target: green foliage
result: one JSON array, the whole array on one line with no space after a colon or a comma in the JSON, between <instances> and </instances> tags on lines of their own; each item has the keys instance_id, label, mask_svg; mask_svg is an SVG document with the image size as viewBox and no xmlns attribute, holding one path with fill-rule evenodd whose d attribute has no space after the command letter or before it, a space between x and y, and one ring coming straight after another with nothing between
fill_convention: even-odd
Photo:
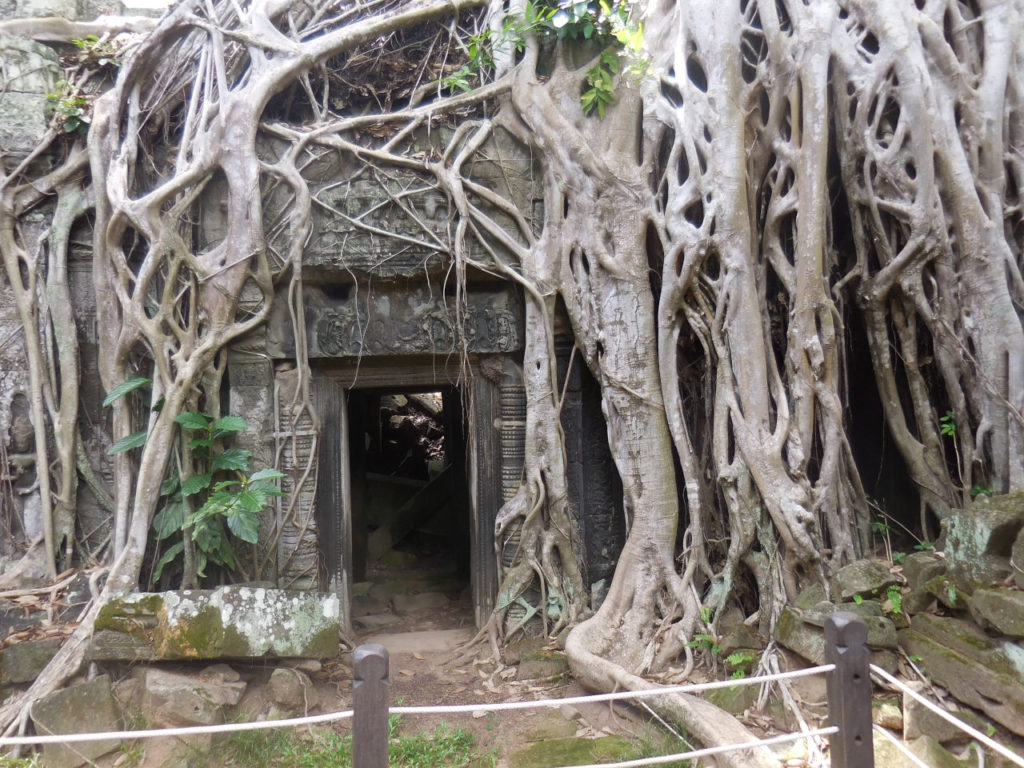
<instances>
[{"instance_id":1,"label":"green foliage","mask_svg":"<svg viewBox=\"0 0 1024 768\"><path fill-rule=\"evenodd\" d=\"M906 552L897 551L892 553L892 559L893 563L898 564L904 564L906 557Z\"/></svg>"},{"instance_id":2,"label":"green foliage","mask_svg":"<svg viewBox=\"0 0 1024 768\"><path fill-rule=\"evenodd\" d=\"M102 407L108 407L121 398L129 393L141 388L150 386L152 383L151 379L143 377L138 377L124 382L115 387L106 397L102 403Z\"/></svg>"},{"instance_id":3,"label":"green foliage","mask_svg":"<svg viewBox=\"0 0 1024 768\"><path fill-rule=\"evenodd\" d=\"M482 73L494 67L494 50L522 52L527 38L532 35L551 41L586 42L599 46L600 52L597 63L586 73L587 87L581 95L581 104L585 115L596 113L603 118L607 106L615 102L614 77L620 70L620 53L624 52L637 60L643 49L643 26L630 21L630 0L529 0L521 17L507 17L500 35L494 35L490 29L468 38L466 45L467 63L440 81L447 90L470 91Z\"/></svg>"},{"instance_id":4,"label":"green foliage","mask_svg":"<svg viewBox=\"0 0 1024 768\"><path fill-rule=\"evenodd\" d=\"M991 496L993 491L992 486L983 486L979 484L975 484L970 491L971 498L973 499L979 496Z\"/></svg>"},{"instance_id":5,"label":"green foliage","mask_svg":"<svg viewBox=\"0 0 1024 768\"><path fill-rule=\"evenodd\" d=\"M919 551L923 551L930 552L935 550L935 544L929 541L920 541L914 545L914 549Z\"/></svg>"},{"instance_id":6,"label":"green foliage","mask_svg":"<svg viewBox=\"0 0 1024 768\"><path fill-rule=\"evenodd\" d=\"M860 595L855 594L852 598L854 603L860 606L863 602L863 597Z\"/></svg>"},{"instance_id":7,"label":"green foliage","mask_svg":"<svg viewBox=\"0 0 1024 768\"><path fill-rule=\"evenodd\" d=\"M892 613L897 615L902 613L902 592L898 585L893 584L888 587L887 592L887 610Z\"/></svg>"},{"instance_id":8,"label":"green foliage","mask_svg":"<svg viewBox=\"0 0 1024 768\"><path fill-rule=\"evenodd\" d=\"M260 513L274 497L284 496L274 483L284 475L275 469L265 469L249 474L251 451L233 447L216 453L214 449L217 441L243 430L248 426L243 418L231 415L218 419L201 412L184 412L175 419L191 449L196 469L202 469L182 479L175 472L162 483L161 495L168 499L154 517L153 528L156 539L161 542L188 529L196 548L196 574L203 577L210 562L234 570L236 562L229 534L254 545L258 539ZM159 580L164 568L184 552L184 540L173 543L154 566L153 581ZM195 512L190 512L192 496L202 503Z\"/></svg>"},{"instance_id":9,"label":"green foliage","mask_svg":"<svg viewBox=\"0 0 1024 768\"><path fill-rule=\"evenodd\" d=\"M71 39L71 43L79 50L75 57L76 63L84 65L92 69L117 68L121 65L121 51L116 41L112 39L101 38L93 34L88 34L80 38Z\"/></svg>"},{"instance_id":10,"label":"green foliage","mask_svg":"<svg viewBox=\"0 0 1024 768\"><path fill-rule=\"evenodd\" d=\"M696 633L693 639L687 643L687 647L709 650L714 654L720 653L721 647L716 638L710 634L702 633Z\"/></svg>"},{"instance_id":11,"label":"green foliage","mask_svg":"<svg viewBox=\"0 0 1024 768\"><path fill-rule=\"evenodd\" d=\"M109 447L107 451L108 455L114 455L125 452L129 450L143 446L146 442L147 436L147 431L143 430L131 434L117 441Z\"/></svg>"},{"instance_id":12,"label":"green foliage","mask_svg":"<svg viewBox=\"0 0 1024 768\"><path fill-rule=\"evenodd\" d=\"M757 653L752 650L746 649L740 649L726 656L724 660L727 667L732 669L732 679L741 679L749 675L758 657Z\"/></svg>"},{"instance_id":13,"label":"green foliage","mask_svg":"<svg viewBox=\"0 0 1024 768\"><path fill-rule=\"evenodd\" d=\"M954 415L952 411L948 411L939 419L940 425L940 433L945 436L956 436L957 428Z\"/></svg>"},{"instance_id":14,"label":"green foliage","mask_svg":"<svg viewBox=\"0 0 1024 768\"><path fill-rule=\"evenodd\" d=\"M91 121L91 106L89 101L75 88L69 83L63 80L58 82L55 91L46 94L48 111L60 132L67 134L73 134L86 135Z\"/></svg>"}]
</instances>

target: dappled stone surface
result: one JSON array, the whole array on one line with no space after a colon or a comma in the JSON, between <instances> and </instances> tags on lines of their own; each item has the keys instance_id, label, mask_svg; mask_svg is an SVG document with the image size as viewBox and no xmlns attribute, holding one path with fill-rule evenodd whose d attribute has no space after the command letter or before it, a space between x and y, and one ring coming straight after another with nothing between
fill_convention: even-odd
<instances>
[{"instance_id":1,"label":"dappled stone surface","mask_svg":"<svg viewBox=\"0 0 1024 768\"><path fill-rule=\"evenodd\" d=\"M153 660L243 658L263 656L325 658L337 656L340 625L337 595L232 586L217 589L156 593L140 593L113 600L103 607L97 620L90 655L93 660Z\"/></svg>"},{"instance_id":2,"label":"dappled stone surface","mask_svg":"<svg viewBox=\"0 0 1024 768\"><path fill-rule=\"evenodd\" d=\"M1018 643L990 638L971 622L962 619L921 614L914 618L912 629L902 630L899 634L900 645L909 655L920 656L923 669L935 682L949 689L963 702L982 711L989 717L1018 734L1024 735L1024 651Z\"/></svg>"},{"instance_id":3,"label":"dappled stone surface","mask_svg":"<svg viewBox=\"0 0 1024 768\"><path fill-rule=\"evenodd\" d=\"M37 701L31 708L31 716L37 732L41 734L64 733L101 733L119 730L121 726L112 694L110 676L103 675L89 681L53 693ZM46 744L43 750L43 764L49 768L71 768L93 760L116 748L120 744L116 739L88 742L77 742L73 744Z\"/></svg>"},{"instance_id":4,"label":"dappled stone surface","mask_svg":"<svg viewBox=\"0 0 1024 768\"><path fill-rule=\"evenodd\" d=\"M911 696L905 694L903 698L903 713L904 723L903 730L904 740L913 740L923 736L927 736L941 743L960 743L970 741L972 737L966 732L954 726ZM966 724L984 733L988 732L990 724L972 710L959 710L947 707L946 711ZM920 693L926 689L925 685L916 681L910 681L909 686Z\"/></svg>"},{"instance_id":5,"label":"dappled stone surface","mask_svg":"<svg viewBox=\"0 0 1024 768\"><path fill-rule=\"evenodd\" d=\"M959 589L969 594L976 589L1001 581L1011 574L1010 556L1015 540L1024 528L1024 492L992 497L981 496L968 510L954 510L944 523L946 538L945 553L950 581Z\"/></svg>"}]
</instances>

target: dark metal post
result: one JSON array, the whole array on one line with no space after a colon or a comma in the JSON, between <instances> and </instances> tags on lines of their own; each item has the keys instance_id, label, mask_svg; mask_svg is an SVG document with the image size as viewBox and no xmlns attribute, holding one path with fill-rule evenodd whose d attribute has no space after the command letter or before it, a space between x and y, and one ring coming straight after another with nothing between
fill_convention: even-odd
<instances>
[{"instance_id":1,"label":"dark metal post","mask_svg":"<svg viewBox=\"0 0 1024 768\"><path fill-rule=\"evenodd\" d=\"M830 755L832 768L874 768L871 698L872 688L869 671L869 651L866 645L867 628L862 618L853 613L836 612L826 620L825 629L826 646L825 650L826 662L837 666L827 677L829 724L838 727L839 732L830 736Z\"/></svg>"},{"instance_id":2,"label":"dark metal post","mask_svg":"<svg viewBox=\"0 0 1024 768\"><path fill-rule=\"evenodd\" d=\"M355 649L353 660L353 764L354 768L388 768L388 712L389 658L388 651L380 644L366 644Z\"/></svg>"}]
</instances>

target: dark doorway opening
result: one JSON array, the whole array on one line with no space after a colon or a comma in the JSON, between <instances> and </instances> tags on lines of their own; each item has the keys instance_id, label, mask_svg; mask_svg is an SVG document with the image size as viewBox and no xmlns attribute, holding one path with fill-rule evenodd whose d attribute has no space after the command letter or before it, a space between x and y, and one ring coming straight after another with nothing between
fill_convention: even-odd
<instances>
[{"instance_id":1,"label":"dark doorway opening","mask_svg":"<svg viewBox=\"0 0 1024 768\"><path fill-rule=\"evenodd\" d=\"M348 405L353 584L352 617L356 628L364 631L440 629L473 625L470 579L470 502L467 478L467 430L459 391L454 387L352 389L348 394Z\"/></svg>"}]
</instances>

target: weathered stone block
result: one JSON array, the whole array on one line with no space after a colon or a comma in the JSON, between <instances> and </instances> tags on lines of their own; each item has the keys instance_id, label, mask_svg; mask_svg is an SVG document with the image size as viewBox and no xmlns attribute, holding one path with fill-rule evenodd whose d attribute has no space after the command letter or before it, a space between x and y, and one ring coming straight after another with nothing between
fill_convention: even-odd
<instances>
[{"instance_id":1,"label":"weathered stone block","mask_svg":"<svg viewBox=\"0 0 1024 768\"><path fill-rule=\"evenodd\" d=\"M874 647L894 649L898 647L896 627L891 619L885 615L881 604L872 600L866 600L860 603L855 602L835 604L824 602L818 604L811 610L803 612L802 621L824 629L826 619L833 613L840 611L853 613L863 618L867 626L868 635L867 644Z\"/></svg>"},{"instance_id":2,"label":"weathered stone block","mask_svg":"<svg viewBox=\"0 0 1024 768\"><path fill-rule=\"evenodd\" d=\"M172 726L208 725L224 721L224 707L238 704L246 688L246 682L218 682L206 681L187 675L151 668L144 671L143 681L143 713L146 721L154 725Z\"/></svg>"},{"instance_id":3,"label":"weathered stone block","mask_svg":"<svg viewBox=\"0 0 1024 768\"><path fill-rule=\"evenodd\" d=\"M898 581L885 562L873 559L866 559L852 563L836 572L830 582L833 601L839 602L849 602L856 596L867 598L882 596L890 585L896 585Z\"/></svg>"},{"instance_id":4,"label":"weathered stone block","mask_svg":"<svg viewBox=\"0 0 1024 768\"><path fill-rule=\"evenodd\" d=\"M904 738L908 741L927 736L941 743L962 743L972 740L968 733L957 728L911 696L905 694L903 698L904 723L903 728ZM988 732L989 724L972 710L955 710L947 707L946 711L958 719L984 733ZM911 682L910 686L920 693L924 688L924 684Z\"/></svg>"},{"instance_id":5,"label":"weathered stone block","mask_svg":"<svg viewBox=\"0 0 1024 768\"><path fill-rule=\"evenodd\" d=\"M49 122L47 113L48 103L46 94L54 90L61 73L55 52L47 47L25 39L0 36L0 60L3 64L5 81L3 90L0 94L0 144L8 162L22 159L37 146L45 133Z\"/></svg>"},{"instance_id":6,"label":"weathered stone block","mask_svg":"<svg viewBox=\"0 0 1024 768\"><path fill-rule=\"evenodd\" d=\"M1024 637L1024 592L1010 589L979 589L972 594L968 601L968 608L971 615L982 627L1013 637Z\"/></svg>"},{"instance_id":7,"label":"weathered stone block","mask_svg":"<svg viewBox=\"0 0 1024 768\"><path fill-rule=\"evenodd\" d=\"M930 551L922 551L909 554L905 559L903 565L903 572L908 586L913 590L919 590L923 588L924 584L934 577L944 574L947 566L945 559Z\"/></svg>"},{"instance_id":8,"label":"weathered stone block","mask_svg":"<svg viewBox=\"0 0 1024 768\"><path fill-rule=\"evenodd\" d=\"M900 646L911 656L920 656L923 669L936 682L946 688L963 703L980 710L987 716L1018 734L1024 735L1024 653L1020 644L990 638L973 623L961 619L921 614L914 618L913 628L899 632Z\"/></svg>"},{"instance_id":9,"label":"weathered stone block","mask_svg":"<svg viewBox=\"0 0 1024 768\"><path fill-rule=\"evenodd\" d=\"M1024 528L1024 492L1002 496L990 497L981 496L969 509L953 511L943 524L946 536L945 556L947 561L949 578L958 589L969 594L978 588L988 586L1003 580L1011 573L1010 556L1014 542Z\"/></svg>"},{"instance_id":10,"label":"weathered stone block","mask_svg":"<svg viewBox=\"0 0 1024 768\"><path fill-rule=\"evenodd\" d=\"M1024 528L1020 533L1018 533L1011 551L1010 565L1013 572L1015 584L1019 589L1024 589Z\"/></svg>"},{"instance_id":11,"label":"weathered stone block","mask_svg":"<svg viewBox=\"0 0 1024 768\"><path fill-rule=\"evenodd\" d=\"M209 590L135 594L113 600L102 608L96 622L96 629L89 656L95 660L185 659L246 658L263 656L276 657L326 658L337 656L340 625L339 603L336 595L232 586Z\"/></svg>"},{"instance_id":12,"label":"weathered stone block","mask_svg":"<svg viewBox=\"0 0 1024 768\"><path fill-rule=\"evenodd\" d=\"M31 716L37 732L41 734L82 733L99 733L119 730L121 726L117 714L109 677L104 675L87 682L72 686L44 697L31 706ZM77 742L65 744L46 744L43 750L43 764L49 768L71 768L93 760L117 748L120 744L116 739L90 742Z\"/></svg>"},{"instance_id":13,"label":"weathered stone block","mask_svg":"<svg viewBox=\"0 0 1024 768\"><path fill-rule=\"evenodd\" d=\"M525 680L556 677L567 673L569 668L565 653L543 649L538 651L523 654L517 673L516 680Z\"/></svg>"},{"instance_id":14,"label":"weathered stone block","mask_svg":"<svg viewBox=\"0 0 1024 768\"><path fill-rule=\"evenodd\" d=\"M0 655L0 684L12 684L32 682L54 656L61 645L61 640L56 638L33 640L16 643L4 649Z\"/></svg>"},{"instance_id":15,"label":"weathered stone block","mask_svg":"<svg viewBox=\"0 0 1024 768\"><path fill-rule=\"evenodd\" d=\"M897 700L889 699L876 699L872 701L872 722L884 728L896 731L902 731L904 728L904 716L900 705Z\"/></svg>"},{"instance_id":16,"label":"weathered stone block","mask_svg":"<svg viewBox=\"0 0 1024 768\"><path fill-rule=\"evenodd\" d=\"M278 668L272 673L268 683L268 692L269 696L283 714L290 715L307 713L319 705L319 695L309 677L303 672L297 669L289 668Z\"/></svg>"}]
</instances>

